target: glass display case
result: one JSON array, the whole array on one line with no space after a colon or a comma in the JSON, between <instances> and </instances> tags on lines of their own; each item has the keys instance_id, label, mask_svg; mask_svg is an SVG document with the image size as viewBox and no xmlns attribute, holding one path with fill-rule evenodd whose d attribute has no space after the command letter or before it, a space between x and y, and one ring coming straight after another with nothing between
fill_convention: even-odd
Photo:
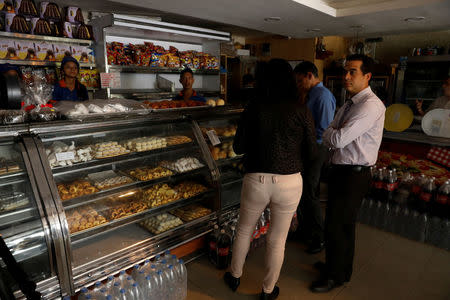
<instances>
[{"instance_id":1,"label":"glass display case","mask_svg":"<svg viewBox=\"0 0 450 300\"><path fill-rule=\"evenodd\" d=\"M220 108L139 116L118 117L100 120L70 120L31 124L19 133L2 135L2 129L9 133L8 128L0 128L0 233L16 259L47 300L75 294L82 288L131 267L167 250L175 248L210 232L222 212L239 203L242 180L242 158L231 151L240 111L226 108ZM9 286L16 298L23 299L24 295L18 289L18 285L7 272L1 260L0 294L3 286Z\"/></svg>"},{"instance_id":2,"label":"glass display case","mask_svg":"<svg viewBox=\"0 0 450 300\"><path fill-rule=\"evenodd\" d=\"M55 271L51 253L51 239L48 235L48 226L38 194L36 193L37 185L30 166L30 160L21 139L13 136L13 132L9 131L10 136L0 137L0 234L9 250L19 265L34 282L43 282L55 276ZM7 290L0 290L0 298L6 298L18 289L17 278L13 278L2 258L0 262L0 275ZM7 249L2 249L3 254Z\"/></svg>"},{"instance_id":3,"label":"glass display case","mask_svg":"<svg viewBox=\"0 0 450 300\"><path fill-rule=\"evenodd\" d=\"M215 215L217 197L217 183L212 179L203 145L204 141L196 137L191 121L182 120L171 122L142 120L128 120L125 125L118 122L96 124L95 128L83 126L73 129L69 126L64 130L41 130L36 141L58 211L63 214L62 231L68 244L70 262L69 271L73 292L95 278L99 279L149 256L155 251L154 247L162 247L162 240L170 238L171 246L201 233L201 227Z\"/></svg>"},{"instance_id":4,"label":"glass display case","mask_svg":"<svg viewBox=\"0 0 450 300\"><path fill-rule=\"evenodd\" d=\"M207 142L212 156L219 171L220 177L221 209L225 209L240 203L240 193L242 184L243 170L243 156L236 154L233 150L233 143L240 115L241 109L205 117L198 120L199 125L204 137Z\"/></svg>"}]
</instances>

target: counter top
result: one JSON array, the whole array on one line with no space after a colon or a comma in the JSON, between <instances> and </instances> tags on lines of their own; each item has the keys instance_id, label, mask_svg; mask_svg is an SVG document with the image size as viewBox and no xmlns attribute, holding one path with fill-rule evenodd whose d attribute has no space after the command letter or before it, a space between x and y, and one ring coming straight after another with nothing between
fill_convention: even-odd
<instances>
[{"instance_id":1,"label":"counter top","mask_svg":"<svg viewBox=\"0 0 450 300\"><path fill-rule=\"evenodd\" d=\"M431 136L426 135L423 131L415 129L409 129L403 132L394 132L384 131L383 135L383 139L397 140L402 141L419 143L432 145L446 147L450 147L450 139Z\"/></svg>"}]
</instances>

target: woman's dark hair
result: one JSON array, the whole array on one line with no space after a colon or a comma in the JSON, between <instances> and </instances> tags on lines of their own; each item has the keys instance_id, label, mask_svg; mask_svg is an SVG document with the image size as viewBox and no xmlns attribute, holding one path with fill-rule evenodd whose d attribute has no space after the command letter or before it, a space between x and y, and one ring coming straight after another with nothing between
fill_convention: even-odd
<instances>
[{"instance_id":1,"label":"woman's dark hair","mask_svg":"<svg viewBox=\"0 0 450 300\"><path fill-rule=\"evenodd\" d=\"M285 101L296 101L296 95L297 93L294 75L291 65L286 60L280 59L272 59L267 63L261 62L257 65L256 72L256 84L258 96L260 101L268 102Z\"/></svg>"}]
</instances>

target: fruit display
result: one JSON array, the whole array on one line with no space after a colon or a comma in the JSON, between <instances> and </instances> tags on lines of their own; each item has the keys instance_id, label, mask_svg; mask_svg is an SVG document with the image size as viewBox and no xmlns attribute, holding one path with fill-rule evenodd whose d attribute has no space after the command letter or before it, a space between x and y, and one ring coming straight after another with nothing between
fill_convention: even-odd
<instances>
[{"instance_id":1,"label":"fruit display","mask_svg":"<svg viewBox=\"0 0 450 300\"><path fill-rule=\"evenodd\" d=\"M170 137L166 137L167 143L168 146L172 146L181 144L190 143L192 142L192 139L186 136L168 136Z\"/></svg>"},{"instance_id":2,"label":"fruit display","mask_svg":"<svg viewBox=\"0 0 450 300\"><path fill-rule=\"evenodd\" d=\"M95 144L94 150L95 156L97 159L113 157L122 155L130 153L130 150L127 149L121 145L119 145L117 141L113 141L111 142L107 142Z\"/></svg>"},{"instance_id":3,"label":"fruit display","mask_svg":"<svg viewBox=\"0 0 450 300\"><path fill-rule=\"evenodd\" d=\"M0 157L0 175L8 174L9 173L13 173L21 171L21 170L18 164L13 161Z\"/></svg>"},{"instance_id":4,"label":"fruit display","mask_svg":"<svg viewBox=\"0 0 450 300\"><path fill-rule=\"evenodd\" d=\"M435 177L438 184L441 184L447 180L450 176L450 172L443 167L441 167L427 160L422 159L418 159L411 155L383 151L379 151L378 160L376 165L379 167L396 168L399 176L401 179L403 172L408 172L414 175L423 174L428 177Z\"/></svg>"},{"instance_id":5,"label":"fruit display","mask_svg":"<svg viewBox=\"0 0 450 300\"><path fill-rule=\"evenodd\" d=\"M124 145L127 149L137 152L148 151L167 147L167 143L166 138L153 136L154 137L143 137L131 139L125 142Z\"/></svg>"},{"instance_id":6,"label":"fruit display","mask_svg":"<svg viewBox=\"0 0 450 300\"><path fill-rule=\"evenodd\" d=\"M192 51L184 51L180 52L177 48L170 46L168 51L164 47L148 42L144 42L144 44L131 44L125 45L119 42L112 42L106 44L107 50L107 54L108 64L113 65L126 65L147 66L157 68L176 68L185 67L193 69L219 69L219 62L218 58L207 53Z\"/></svg>"},{"instance_id":7,"label":"fruit display","mask_svg":"<svg viewBox=\"0 0 450 300\"><path fill-rule=\"evenodd\" d=\"M88 229L93 227L98 226L107 222L106 218L91 206L87 205L82 207L66 211L66 217L70 233L72 234L76 232Z\"/></svg>"},{"instance_id":8,"label":"fruit display","mask_svg":"<svg viewBox=\"0 0 450 300\"><path fill-rule=\"evenodd\" d=\"M155 110L162 109L168 109L183 108L192 107L205 106L205 103L200 101L190 100L171 100L153 101L149 101L147 100L142 102L146 108L155 109Z\"/></svg>"},{"instance_id":9,"label":"fruit display","mask_svg":"<svg viewBox=\"0 0 450 300\"><path fill-rule=\"evenodd\" d=\"M173 162L169 162L165 161L161 162L161 165L166 168L177 172L180 173L186 172L200 168L202 168L204 165L200 163L200 162L197 158L193 157L183 157Z\"/></svg>"},{"instance_id":10,"label":"fruit display","mask_svg":"<svg viewBox=\"0 0 450 300\"><path fill-rule=\"evenodd\" d=\"M170 213L178 217L182 220L186 222L188 222L199 218L207 215L211 213L211 210L202 206L198 204L193 204L185 207L179 208L172 211Z\"/></svg>"},{"instance_id":11,"label":"fruit display","mask_svg":"<svg viewBox=\"0 0 450 300\"><path fill-rule=\"evenodd\" d=\"M127 174L141 181L147 181L173 175L172 171L167 169L160 166L158 167L141 167L134 169L126 171Z\"/></svg>"},{"instance_id":12,"label":"fruit display","mask_svg":"<svg viewBox=\"0 0 450 300\"><path fill-rule=\"evenodd\" d=\"M131 183L134 181L132 179L126 176L117 176L115 177L107 178L102 180L96 181L94 183L95 187L101 190L109 189L127 184Z\"/></svg>"},{"instance_id":13,"label":"fruit display","mask_svg":"<svg viewBox=\"0 0 450 300\"><path fill-rule=\"evenodd\" d=\"M57 186L58 192L62 201L63 201L78 197L95 193L99 191L99 190L88 181L86 180L78 180L68 183L58 183Z\"/></svg>"},{"instance_id":14,"label":"fruit display","mask_svg":"<svg viewBox=\"0 0 450 300\"><path fill-rule=\"evenodd\" d=\"M145 220L141 223L141 225L152 233L155 234L159 234L171 229L179 226L183 224L183 223L179 218L172 215L170 214L164 213L159 215L151 217Z\"/></svg>"},{"instance_id":15,"label":"fruit display","mask_svg":"<svg viewBox=\"0 0 450 300\"><path fill-rule=\"evenodd\" d=\"M204 185L196 183L197 182L186 181L188 182L183 182L175 186L174 189L179 195L180 197L185 199L193 197L201 193L206 191L207 189Z\"/></svg>"},{"instance_id":16,"label":"fruit display","mask_svg":"<svg viewBox=\"0 0 450 300\"><path fill-rule=\"evenodd\" d=\"M237 156L233 149L233 144L232 142L228 142L214 147L210 147L210 150L214 160L218 160L222 159L233 158Z\"/></svg>"},{"instance_id":17,"label":"fruit display","mask_svg":"<svg viewBox=\"0 0 450 300\"><path fill-rule=\"evenodd\" d=\"M145 190L144 189L143 198L143 202L146 203L149 208L160 206L165 204L179 200L181 197L177 191L166 184L157 184Z\"/></svg>"}]
</instances>

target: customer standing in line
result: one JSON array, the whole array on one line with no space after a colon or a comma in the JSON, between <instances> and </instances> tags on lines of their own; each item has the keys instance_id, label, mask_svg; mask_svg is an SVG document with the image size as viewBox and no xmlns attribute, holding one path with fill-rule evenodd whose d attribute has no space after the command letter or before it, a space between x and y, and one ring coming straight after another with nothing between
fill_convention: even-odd
<instances>
[{"instance_id":1,"label":"customer standing in line","mask_svg":"<svg viewBox=\"0 0 450 300\"><path fill-rule=\"evenodd\" d=\"M322 134L328 128L334 117L336 106L336 101L333 95L323 84L319 79L317 67L311 61L305 61L298 64L294 70L298 90L300 95L306 95L305 103L311 112L315 123L317 147L317 155L315 160L305 161L305 171L303 174L303 194L297 212L299 219L299 229L303 238L308 242L307 253L314 254L324 250L324 227L319 196L319 188L321 172L323 165L328 159L328 148L322 145Z\"/></svg>"},{"instance_id":2,"label":"customer standing in line","mask_svg":"<svg viewBox=\"0 0 450 300\"><path fill-rule=\"evenodd\" d=\"M312 292L327 292L351 280L355 243L355 223L362 200L368 191L370 179L370 167L376 163L379 148L382 140L385 112L385 107L380 99L374 94L369 86L369 82L372 76L373 60L367 56L358 54L347 57L345 64L344 81L346 90L351 97L338 112L330 126L323 134L323 143L332 149L330 176L328 191L328 198L325 223L326 261L325 265L316 263L316 267L322 270L322 277L311 285Z\"/></svg>"},{"instance_id":3,"label":"customer standing in line","mask_svg":"<svg viewBox=\"0 0 450 300\"><path fill-rule=\"evenodd\" d=\"M279 293L279 288L275 285L279 276L284 257L285 244L292 217L298 205L302 191L302 161L307 157L312 157L316 151L314 124L312 117L306 106L299 103L296 98L296 87L292 68L285 60L273 59L264 67L264 71L260 73L261 67L257 73L257 82L258 100L251 101L243 113L238 127L233 146L236 153L245 155L244 161L246 173L244 177L241 196L240 217L232 254L231 271L225 274L224 279L228 286L234 291L238 288L253 231L264 209L269 205L271 210L271 225L267 234L266 255L265 259L266 273L260 299L276 299Z\"/></svg>"}]
</instances>

